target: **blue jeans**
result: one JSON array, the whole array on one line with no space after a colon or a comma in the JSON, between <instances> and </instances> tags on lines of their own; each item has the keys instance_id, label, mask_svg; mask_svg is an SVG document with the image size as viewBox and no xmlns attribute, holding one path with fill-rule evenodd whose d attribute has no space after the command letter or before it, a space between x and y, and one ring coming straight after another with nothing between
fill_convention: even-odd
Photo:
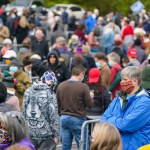
<instances>
[{"instance_id":1,"label":"blue jeans","mask_svg":"<svg viewBox=\"0 0 150 150\"><path fill-rule=\"evenodd\" d=\"M75 137L75 140L77 144L77 145L79 149L79 144L81 137L81 129L82 125L86 119L85 118L81 118L70 116L70 117L65 119L61 119L61 124L62 140L62 150L71 150L73 137Z\"/></svg>"}]
</instances>

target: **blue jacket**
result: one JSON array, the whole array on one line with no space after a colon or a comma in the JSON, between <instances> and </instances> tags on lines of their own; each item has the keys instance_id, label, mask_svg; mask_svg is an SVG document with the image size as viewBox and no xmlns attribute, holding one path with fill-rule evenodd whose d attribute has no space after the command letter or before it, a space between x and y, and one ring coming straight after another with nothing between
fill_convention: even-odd
<instances>
[{"instance_id":1,"label":"blue jacket","mask_svg":"<svg viewBox=\"0 0 150 150\"><path fill-rule=\"evenodd\" d=\"M97 20L95 19L91 16L89 16L85 21L85 23L88 33L92 32L94 28L94 26L97 24Z\"/></svg>"},{"instance_id":2,"label":"blue jacket","mask_svg":"<svg viewBox=\"0 0 150 150\"><path fill-rule=\"evenodd\" d=\"M122 100L120 97L116 97L109 106L108 108L103 115L101 119L102 122L107 122L112 124L116 126L120 132L122 140L123 146L123 150L136 150L140 147L142 146L150 143L150 93L146 91L143 89L138 93L127 97L128 99L128 101L124 108L122 110L121 104L122 106Z\"/></svg>"}]
</instances>

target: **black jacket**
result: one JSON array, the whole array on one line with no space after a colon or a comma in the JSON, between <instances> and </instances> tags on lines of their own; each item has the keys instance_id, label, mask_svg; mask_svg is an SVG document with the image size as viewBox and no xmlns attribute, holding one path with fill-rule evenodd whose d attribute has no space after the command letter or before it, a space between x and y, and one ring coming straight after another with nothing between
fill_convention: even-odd
<instances>
[{"instance_id":1,"label":"black jacket","mask_svg":"<svg viewBox=\"0 0 150 150\"><path fill-rule=\"evenodd\" d=\"M93 97L94 101L94 104L92 108L91 109L87 109L87 115L90 116L98 116L102 115L107 108L111 102L111 98L109 92L104 88L98 88L100 89L94 88L98 85L90 84L89 86L90 90L94 90L94 99Z\"/></svg>"},{"instance_id":2,"label":"black jacket","mask_svg":"<svg viewBox=\"0 0 150 150\"><path fill-rule=\"evenodd\" d=\"M40 42L36 40L38 39L35 38L33 39L32 40L32 52L37 54L41 56L43 60L46 59L47 55L49 51L49 49L48 42L44 39L41 41Z\"/></svg>"},{"instance_id":3,"label":"black jacket","mask_svg":"<svg viewBox=\"0 0 150 150\"><path fill-rule=\"evenodd\" d=\"M59 62L57 53L55 51L51 51L50 53L49 51L48 58L48 70L52 70L55 74L58 81L58 84L70 78L69 72L67 66L66 65ZM49 59L51 55L54 55L56 58L56 62L53 66L49 61Z\"/></svg>"},{"instance_id":4,"label":"black jacket","mask_svg":"<svg viewBox=\"0 0 150 150\"><path fill-rule=\"evenodd\" d=\"M43 62L41 60L33 59L32 62L32 72L33 72L40 77L47 71L47 66L45 66Z\"/></svg>"}]
</instances>

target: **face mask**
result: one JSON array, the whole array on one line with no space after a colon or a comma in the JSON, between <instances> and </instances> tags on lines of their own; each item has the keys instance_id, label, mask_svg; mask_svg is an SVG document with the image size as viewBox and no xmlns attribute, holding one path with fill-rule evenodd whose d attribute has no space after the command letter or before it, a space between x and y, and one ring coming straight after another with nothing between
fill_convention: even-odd
<instances>
[{"instance_id":1,"label":"face mask","mask_svg":"<svg viewBox=\"0 0 150 150\"><path fill-rule=\"evenodd\" d=\"M108 62L109 67L111 68L113 66L112 62Z\"/></svg>"},{"instance_id":2,"label":"face mask","mask_svg":"<svg viewBox=\"0 0 150 150\"><path fill-rule=\"evenodd\" d=\"M15 14L14 14L10 17L15 18L16 18Z\"/></svg>"},{"instance_id":3,"label":"face mask","mask_svg":"<svg viewBox=\"0 0 150 150\"><path fill-rule=\"evenodd\" d=\"M12 66L8 69L11 71L15 73L18 72L18 67Z\"/></svg>"},{"instance_id":4,"label":"face mask","mask_svg":"<svg viewBox=\"0 0 150 150\"><path fill-rule=\"evenodd\" d=\"M97 68L101 68L101 63L100 62L96 62L95 64Z\"/></svg>"},{"instance_id":5,"label":"face mask","mask_svg":"<svg viewBox=\"0 0 150 150\"><path fill-rule=\"evenodd\" d=\"M121 88L121 90L127 94L129 94L133 91L134 87L134 86L131 80L128 80L124 82L120 82Z\"/></svg>"},{"instance_id":6,"label":"face mask","mask_svg":"<svg viewBox=\"0 0 150 150\"><path fill-rule=\"evenodd\" d=\"M10 144L12 140L11 136L9 134L7 130L6 132L6 130L1 128L0 131L0 144Z\"/></svg>"}]
</instances>

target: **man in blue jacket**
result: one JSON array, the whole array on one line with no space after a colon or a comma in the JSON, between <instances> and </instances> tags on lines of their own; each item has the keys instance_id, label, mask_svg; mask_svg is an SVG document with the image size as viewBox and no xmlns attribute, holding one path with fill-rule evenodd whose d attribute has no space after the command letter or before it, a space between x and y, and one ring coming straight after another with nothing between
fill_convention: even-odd
<instances>
[{"instance_id":1,"label":"man in blue jacket","mask_svg":"<svg viewBox=\"0 0 150 150\"><path fill-rule=\"evenodd\" d=\"M101 118L101 122L107 122L112 124L117 127L120 132L122 140L123 146L123 150L136 150L140 147L142 146L150 143L150 93L144 89L143 90L140 86L141 78L141 72L140 68L134 66L131 66L124 68L121 73L121 78L122 80L120 84L121 84L121 89L122 89L118 94L118 95L112 102Z\"/></svg>"}]
</instances>

